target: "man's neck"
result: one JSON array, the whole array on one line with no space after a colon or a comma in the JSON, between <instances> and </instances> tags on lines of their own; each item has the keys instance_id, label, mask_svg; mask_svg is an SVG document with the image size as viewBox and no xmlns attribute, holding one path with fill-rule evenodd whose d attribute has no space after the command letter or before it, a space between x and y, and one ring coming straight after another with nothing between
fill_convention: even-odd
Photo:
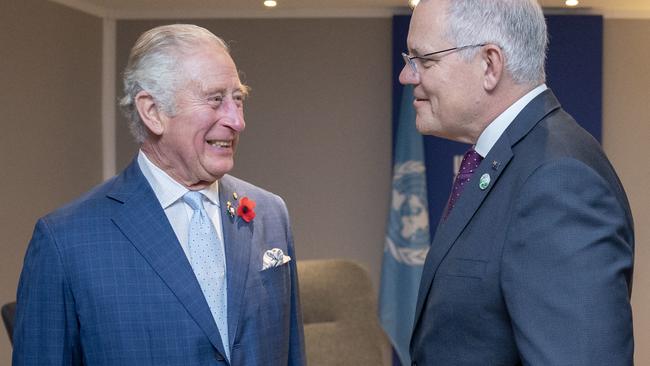
<instances>
[{"instance_id":1,"label":"man's neck","mask_svg":"<svg viewBox=\"0 0 650 366\"><path fill-rule=\"evenodd\" d=\"M503 84L500 85L492 92L484 105L483 113L480 120L484 122L479 132L475 137L473 143L475 144L480 136L491 123L517 101L542 83L533 85L529 84L516 84L513 80L509 80Z\"/></svg>"},{"instance_id":2,"label":"man's neck","mask_svg":"<svg viewBox=\"0 0 650 366\"><path fill-rule=\"evenodd\" d=\"M175 168L170 164L165 163L167 160L163 154L157 149L155 144L147 140L141 144L140 148L150 162L164 172L171 178L188 189L196 191L204 189L215 182L201 181L190 181L181 178L181 176Z\"/></svg>"}]
</instances>

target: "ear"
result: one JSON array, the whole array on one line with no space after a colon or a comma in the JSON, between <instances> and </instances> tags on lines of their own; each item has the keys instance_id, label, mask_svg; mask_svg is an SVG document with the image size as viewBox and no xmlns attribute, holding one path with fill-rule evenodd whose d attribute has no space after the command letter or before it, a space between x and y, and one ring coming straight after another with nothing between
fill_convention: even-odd
<instances>
[{"instance_id":1,"label":"ear","mask_svg":"<svg viewBox=\"0 0 650 366\"><path fill-rule=\"evenodd\" d=\"M135 97L135 104L142 121L149 131L156 136L162 135L165 126L163 122L164 115L159 109L157 104L153 97L147 92L143 90L138 93Z\"/></svg>"},{"instance_id":2,"label":"ear","mask_svg":"<svg viewBox=\"0 0 650 366\"><path fill-rule=\"evenodd\" d=\"M503 52L499 46L492 44L487 44L483 49L481 53L482 59L481 61L484 69L484 79L483 86L486 91L493 91L497 86L503 77L505 64L504 56Z\"/></svg>"}]
</instances>

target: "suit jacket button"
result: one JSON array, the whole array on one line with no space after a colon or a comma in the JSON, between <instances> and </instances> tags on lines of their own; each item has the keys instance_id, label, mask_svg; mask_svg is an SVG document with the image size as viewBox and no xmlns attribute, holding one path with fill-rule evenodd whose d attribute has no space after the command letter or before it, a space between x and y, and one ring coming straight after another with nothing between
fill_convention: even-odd
<instances>
[{"instance_id":1,"label":"suit jacket button","mask_svg":"<svg viewBox=\"0 0 650 366\"><path fill-rule=\"evenodd\" d=\"M217 361L225 361L225 359L219 352L215 352L215 357Z\"/></svg>"}]
</instances>

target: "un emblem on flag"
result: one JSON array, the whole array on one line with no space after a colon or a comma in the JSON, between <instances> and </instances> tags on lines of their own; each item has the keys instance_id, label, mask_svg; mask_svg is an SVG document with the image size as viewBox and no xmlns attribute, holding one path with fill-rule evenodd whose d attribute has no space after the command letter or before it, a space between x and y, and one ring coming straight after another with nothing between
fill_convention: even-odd
<instances>
[{"instance_id":1,"label":"un emblem on flag","mask_svg":"<svg viewBox=\"0 0 650 366\"><path fill-rule=\"evenodd\" d=\"M411 266L423 266L429 247L429 223L425 171L425 167L422 161L409 160L395 165L393 180L393 187L385 250L389 251L396 261Z\"/></svg>"}]
</instances>

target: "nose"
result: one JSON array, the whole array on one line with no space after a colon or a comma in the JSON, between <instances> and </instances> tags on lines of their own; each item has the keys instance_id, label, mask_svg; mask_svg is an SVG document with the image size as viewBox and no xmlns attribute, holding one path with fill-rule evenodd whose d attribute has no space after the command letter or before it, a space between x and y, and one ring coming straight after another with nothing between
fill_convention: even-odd
<instances>
[{"instance_id":1,"label":"nose","mask_svg":"<svg viewBox=\"0 0 650 366\"><path fill-rule=\"evenodd\" d=\"M419 80L418 74L414 73L410 66L405 64L401 71L399 75L399 82L403 85L407 85L411 84L413 85L418 84Z\"/></svg>"},{"instance_id":2,"label":"nose","mask_svg":"<svg viewBox=\"0 0 650 366\"><path fill-rule=\"evenodd\" d=\"M221 107L222 111L221 119L223 124L224 125L238 132L242 132L245 128L245 123L243 113L243 109L235 100L231 98L227 98Z\"/></svg>"}]
</instances>

